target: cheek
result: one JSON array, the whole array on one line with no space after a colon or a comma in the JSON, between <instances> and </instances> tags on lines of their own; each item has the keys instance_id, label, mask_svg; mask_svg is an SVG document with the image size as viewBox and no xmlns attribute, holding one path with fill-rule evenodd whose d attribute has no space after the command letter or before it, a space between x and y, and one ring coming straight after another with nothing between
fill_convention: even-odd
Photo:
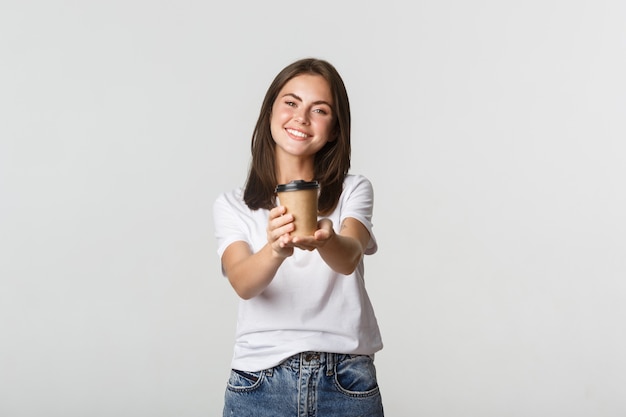
<instances>
[{"instance_id":1,"label":"cheek","mask_svg":"<svg viewBox=\"0 0 626 417\"><path fill-rule=\"evenodd\" d=\"M272 121L270 124L270 132L273 139L275 140L277 136L281 130L281 127L275 123Z\"/></svg>"},{"instance_id":2,"label":"cheek","mask_svg":"<svg viewBox=\"0 0 626 417\"><path fill-rule=\"evenodd\" d=\"M321 121L318 125L318 131L328 139L329 141L334 139L335 137L333 126L333 123L328 121Z\"/></svg>"},{"instance_id":3,"label":"cheek","mask_svg":"<svg viewBox=\"0 0 626 417\"><path fill-rule=\"evenodd\" d=\"M281 125L285 123L291 119L291 113L288 111L282 110L278 110L274 109L271 114L270 117L270 124L273 125Z\"/></svg>"},{"instance_id":4,"label":"cheek","mask_svg":"<svg viewBox=\"0 0 626 417\"><path fill-rule=\"evenodd\" d=\"M281 123L280 122L280 115L275 112L272 112L271 116L270 114L270 127L272 131L273 132L275 128L276 128L280 127Z\"/></svg>"}]
</instances>

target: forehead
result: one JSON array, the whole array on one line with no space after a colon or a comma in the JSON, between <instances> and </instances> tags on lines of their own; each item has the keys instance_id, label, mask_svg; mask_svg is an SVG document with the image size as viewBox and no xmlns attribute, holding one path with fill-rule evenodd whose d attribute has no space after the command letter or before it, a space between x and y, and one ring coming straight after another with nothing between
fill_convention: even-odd
<instances>
[{"instance_id":1,"label":"forehead","mask_svg":"<svg viewBox=\"0 0 626 417\"><path fill-rule=\"evenodd\" d=\"M290 79L279 92L278 96L281 97L286 94L293 94L305 101L325 101L332 104L332 93L330 89L330 86L326 79L320 75L312 74L300 74Z\"/></svg>"}]
</instances>

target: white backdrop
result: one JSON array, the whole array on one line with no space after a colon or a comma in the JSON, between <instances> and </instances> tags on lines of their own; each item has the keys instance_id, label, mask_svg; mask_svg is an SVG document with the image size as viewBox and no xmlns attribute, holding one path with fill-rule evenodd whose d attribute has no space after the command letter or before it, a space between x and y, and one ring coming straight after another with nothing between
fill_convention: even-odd
<instances>
[{"instance_id":1,"label":"white backdrop","mask_svg":"<svg viewBox=\"0 0 626 417\"><path fill-rule=\"evenodd\" d=\"M382 328L385 346L376 359L387 416L485 417L626 416L626 229L625 154L626 122L626 4L622 1L337 1L298 2L282 1L203 2L199 1L1 1L0 8L0 415L4 417L220 416L235 327L236 296L220 273L210 209L217 194L242 184L248 167L250 137L263 96L276 72L297 58L316 56L333 62L346 81L353 110L353 171L370 177L376 192L374 223L381 250L366 260L367 284Z\"/></svg>"}]
</instances>

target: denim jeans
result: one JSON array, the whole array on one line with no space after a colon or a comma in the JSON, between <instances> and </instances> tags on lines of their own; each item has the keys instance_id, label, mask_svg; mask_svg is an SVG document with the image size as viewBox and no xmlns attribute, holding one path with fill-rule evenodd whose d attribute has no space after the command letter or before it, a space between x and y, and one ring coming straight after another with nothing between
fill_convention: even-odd
<instances>
[{"instance_id":1,"label":"denim jeans","mask_svg":"<svg viewBox=\"0 0 626 417\"><path fill-rule=\"evenodd\" d=\"M257 372L245 372L232 369L226 390L223 417L383 417L383 407L376 376L376 372L372 357L366 356L311 352L304 352L289 358L274 368Z\"/></svg>"}]
</instances>

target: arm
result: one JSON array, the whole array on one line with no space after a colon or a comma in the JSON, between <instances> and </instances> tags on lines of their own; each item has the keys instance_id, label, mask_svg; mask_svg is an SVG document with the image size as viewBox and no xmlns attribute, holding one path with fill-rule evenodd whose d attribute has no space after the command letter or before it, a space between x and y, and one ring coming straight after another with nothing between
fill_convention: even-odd
<instances>
[{"instance_id":1,"label":"arm","mask_svg":"<svg viewBox=\"0 0 626 417\"><path fill-rule=\"evenodd\" d=\"M267 230L268 243L258 252L253 253L247 243L242 241L235 242L228 246L222 256L222 266L231 284L238 295L244 299L249 299L261 293L272 281L276 272L284 260L293 254L293 248L288 243L288 235L293 229L293 217L290 213L283 215L285 211L284 207L278 207L271 210Z\"/></svg>"},{"instance_id":2,"label":"arm","mask_svg":"<svg viewBox=\"0 0 626 417\"><path fill-rule=\"evenodd\" d=\"M353 273L361 260L370 239L370 235L366 227L359 221L353 218L347 217L342 223L339 234L335 233L332 226L332 222L328 219L321 220L319 224L319 229L312 238L293 238L293 244L298 247L309 250L317 249L321 257L334 271L347 275Z\"/></svg>"}]
</instances>

